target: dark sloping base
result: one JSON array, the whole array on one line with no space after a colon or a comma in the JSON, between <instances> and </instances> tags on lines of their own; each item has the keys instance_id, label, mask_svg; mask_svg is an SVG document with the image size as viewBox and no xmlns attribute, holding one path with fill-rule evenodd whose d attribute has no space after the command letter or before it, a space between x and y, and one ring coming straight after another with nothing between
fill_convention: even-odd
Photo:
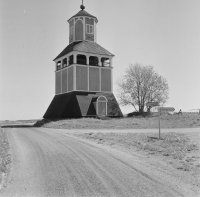
<instances>
[{"instance_id":1,"label":"dark sloping base","mask_svg":"<svg viewBox=\"0 0 200 197\"><path fill-rule=\"evenodd\" d=\"M82 116L95 116L96 114L96 110L92 102L93 98L96 95L76 95L76 97L78 101L79 106L81 111Z\"/></svg>"},{"instance_id":2,"label":"dark sloping base","mask_svg":"<svg viewBox=\"0 0 200 197\"><path fill-rule=\"evenodd\" d=\"M108 100L107 116L114 117L122 117L123 115L115 98L113 94L114 93L97 93L77 92L70 92L72 93L68 93L54 96L54 97L46 112L43 117L46 118L74 118L86 116L96 116L96 111L93 103L93 99L101 95L105 96Z\"/></svg>"}]
</instances>

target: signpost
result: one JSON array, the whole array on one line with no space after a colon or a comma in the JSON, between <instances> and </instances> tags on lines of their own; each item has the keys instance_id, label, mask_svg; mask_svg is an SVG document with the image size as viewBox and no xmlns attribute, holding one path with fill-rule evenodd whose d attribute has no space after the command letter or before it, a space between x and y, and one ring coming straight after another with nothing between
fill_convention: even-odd
<instances>
[{"instance_id":1,"label":"signpost","mask_svg":"<svg viewBox=\"0 0 200 197\"><path fill-rule=\"evenodd\" d=\"M171 107L158 107L159 121L159 139L161 139L161 131L160 126L161 128L160 119L161 112L170 112L175 110L175 108ZM148 107L152 107L159 106L159 102L149 102L145 105Z\"/></svg>"},{"instance_id":2,"label":"signpost","mask_svg":"<svg viewBox=\"0 0 200 197\"><path fill-rule=\"evenodd\" d=\"M176 109L172 107L160 107L161 112L167 112L174 111Z\"/></svg>"},{"instance_id":3,"label":"signpost","mask_svg":"<svg viewBox=\"0 0 200 197\"><path fill-rule=\"evenodd\" d=\"M159 102L149 102L146 104L149 108L151 106L152 107L159 106Z\"/></svg>"},{"instance_id":4,"label":"signpost","mask_svg":"<svg viewBox=\"0 0 200 197\"><path fill-rule=\"evenodd\" d=\"M161 112L168 112L173 111L176 109L172 107L159 107L158 111L159 115L159 139L161 139L161 133L160 129L161 131L160 127L161 123L160 125L160 118Z\"/></svg>"}]
</instances>

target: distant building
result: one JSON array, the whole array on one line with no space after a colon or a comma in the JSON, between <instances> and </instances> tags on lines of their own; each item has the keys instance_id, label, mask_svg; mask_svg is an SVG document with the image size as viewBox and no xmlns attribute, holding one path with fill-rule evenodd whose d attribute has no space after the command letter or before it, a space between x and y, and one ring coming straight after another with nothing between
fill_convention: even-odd
<instances>
[{"instance_id":1,"label":"distant building","mask_svg":"<svg viewBox=\"0 0 200 197\"><path fill-rule=\"evenodd\" d=\"M114 55L96 43L97 37L96 25L98 21L96 17L86 12L85 7L81 4L81 10L75 15L68 20L69 24L69 45L54 59L55 63L55 95L44 116L44 118L70 118L74 117L97 116L122 117L122 113L116 100L113 94L113 70L112 59Z\"/></svg>"}]
</instances>

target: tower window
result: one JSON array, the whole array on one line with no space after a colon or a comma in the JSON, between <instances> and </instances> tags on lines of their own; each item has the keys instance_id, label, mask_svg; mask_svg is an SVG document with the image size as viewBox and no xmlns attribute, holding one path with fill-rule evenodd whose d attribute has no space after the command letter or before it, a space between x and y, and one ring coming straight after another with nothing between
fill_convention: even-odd
<instances>
[{"instance_id":1,"label":"tower window","mask_svg":"<svg viewBox=\"0 0 200 197\"><path fill-rule=\"evenodd\" d=\"M110 66L110 59L108 58L103 58L105 57L101 58L101 62L103 67L107 67Z\"/></svg>"},{"instance_id":2,"label":"tower window","mask_svg":"<svg viewBox=\"0 0 200 197\"><path fill-rule=\"evenodd\" d=\"M71 56L69 56L68 60L68 64L71 65L74 63L74 59L72 54Z\"/></svg>"},{"instance_id":3,"label":"tower window","mask_svg":"<svg viewBox=\"0 0 200 197\"><path fill-rule=\"evenodd\" d=\"M87 65L87 60L85 55L77 55L77 64L86 65Z\"/></svg>"},{"instance_id":4,"label":"tower window","mask_svg":"<svg viewBox=\"0 0 200 197\"><path fill-rule=\"evenodd\" d=\"M62 67L64 67L62 68L67 67L67 58L65 58L64 60L63 58Z\"/></svg>"},{"instance_id":5,"label":"tower window","mask_svg":"<svg viewBox=\"0 0 200 197\"><path fill-rule=\"evenodd\" d=\"M62 69L62 65L60 60L59 62L58 60L56 68L58 70Z\"/></svg>"},{"instance_id":6,"label":"tower window","mask_svg":"<svg viewBox=\"0 0 200 197\"><path fill-rule=\"evenodd\" d=\"M91 56L89 58L89 65L94 66L98 66L99 61L98 58L99 57Z\"/></svg>"},{"instance_id":7,"label":"tower window","mask_svg":"<svg viewBox=\"0 0 200 197\"><path fill-rule=\"evenodd\" d=\"M93 34L94 33L93 29L93 25L88 25L87 23L86 28L86 33L89 34Z\"/></svg>"}]
</instances>

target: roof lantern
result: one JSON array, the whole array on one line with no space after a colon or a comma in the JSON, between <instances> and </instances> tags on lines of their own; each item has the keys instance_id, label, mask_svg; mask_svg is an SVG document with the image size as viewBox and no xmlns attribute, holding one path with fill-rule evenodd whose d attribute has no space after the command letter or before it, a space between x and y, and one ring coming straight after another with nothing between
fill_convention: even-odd
<instances>
[{"instance_id":1,"label":"roof lantern","mask_svg":"<svg viewBox=\"0 0 200 197\"><path fill-rule=\"evenodd\" d=\"M97 18L94 16L85 11L85 5L84 7L83 2L82 0L82 5L80 6L81 10L76 14L73 16L68 20L69 24L69 43L80 41L91 41L96 42L97 38L96 25L98 22Z\"/></svg>"}]
</instances>

